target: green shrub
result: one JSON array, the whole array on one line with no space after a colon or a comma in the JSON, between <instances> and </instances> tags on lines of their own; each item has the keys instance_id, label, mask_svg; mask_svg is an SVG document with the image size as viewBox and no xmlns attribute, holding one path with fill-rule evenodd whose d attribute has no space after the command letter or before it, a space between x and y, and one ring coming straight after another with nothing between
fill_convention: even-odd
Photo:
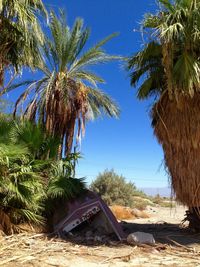
<instances>
[{"instance_id":1,"label":"green shrub","mask_svg":"<svg viewBox=\"0 0 200 267\"><path fill-rule=\"evenodd\" d=\"M134 208L136 208L140 210L145 210L147 206L153 206L154 204L149 198L149 197L145 195L143 196L139 196L135 195L137 196L133 196Z\"/></svg>"},{"instance_id":2,"label":"green shrub","mask_svg":"<svg viewBox=\"0 0 200 267\"><path fill-rule=\"evenodd\" d=\"M114 204L132 207L134 207L134 202L132 197L140 192L136 189L134 183L128 182L126 180L122 175L119 175L114 172L114 170L105 170L104 172L99 174L95 180L91 183L90 189L100 195L105 202L109 205L113 205Z\"/></svg>"}]
</instances>

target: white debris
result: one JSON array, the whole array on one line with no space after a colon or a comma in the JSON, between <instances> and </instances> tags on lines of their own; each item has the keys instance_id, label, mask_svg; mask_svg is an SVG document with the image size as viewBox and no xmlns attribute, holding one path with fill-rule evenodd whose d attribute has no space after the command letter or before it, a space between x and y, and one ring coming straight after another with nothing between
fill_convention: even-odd
<instances>
[{"instance_id":1,"label":"white debris","mask_svg":"<svg viewBox=\"0 0 200 267\"><path fill-rule=\"evenodd\" d=\"M152 234L147 233L143 232L135 232L133 233L128 235L127 240L128 243L131 244L155 244L155 240Z\"/></svg>"}]
</instances>

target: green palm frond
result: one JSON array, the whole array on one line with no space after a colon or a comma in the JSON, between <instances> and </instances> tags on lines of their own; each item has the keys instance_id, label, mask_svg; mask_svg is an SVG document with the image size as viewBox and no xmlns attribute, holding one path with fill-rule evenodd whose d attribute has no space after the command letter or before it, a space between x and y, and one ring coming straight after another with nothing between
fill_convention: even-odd
<instances>
[{"instance_id":1,"label":"green palm frond","mask_svg":"<svg viewBox=\"0 0 200 267\"><path fill-rule=\"evenodd\" d=\"M48 185L47 192L47 196L51 199L65 199L70 200L76 197L82 193L83 193L86 188L85 181L84 183L84 178L79 178L79 179L71 177L73 170L74 167L72 162L70 161L73 159L67 159L63 161L63 160L56 162L53 166L50 179ZM71 156L74 158L75 154Z\"/></svg>"},{"instance_id":2,"label":"green palm frond","mask_svg":"<svg viewBox=\"0 0 200 267\"><path fill-rule=\"evenodd\" d=\"M36 223L43 223L44 219L42 218L41 214L43 210L43 206L41 201L45 194L43 186L42 180L39 173L33 171L32 166L28 163L31 161L24 161L22 157L14 161L11 158L7 157L7 164L3 166L8 170L0 174L0 190L1 196L0 205L8 212L11 222L16 223L26 221L30 221Z\"/></svg>"},{"instance_id":3,"label":"green palm frond","mask_svg":"<svg viewBox=\"0 0 200 267\"><path fill-rule=\"evenodd\" d=\"M159 0L159 2L163 5L165 9L170 10L172 13L175 9L174 6L175 5L171 4L170 0Z\"/></svg>"},{"instance_id":4,"label":"green palm frond","mask_svg":"<svg viewBox=\"0 0 200 267\"><path fill-rule=\"evenodd\" d=\"M37 81L35 80L25 80L27 81L23 81L18 83L12 84L8 87L6 89L6 93L8 93L13 90L17 88L22 86L26 86L34 83L35 82Z\"/></svg>"},{"instance_id":5,"label":"green palm frond","mask_svg":"<svg viewBox=\"0 0 200 267\"><path fill-rule=\"evenodd\" d=\"M11 134L12 138L12 141L15 143L23 143L27 145L28 146L31 153L35 154L40 148L44 138L44 133L41 128L40 125L35 125L28 121L24 121L18 124L17 122Z\"/></svg>"},{"instance_id":6,"label":"green palm frond","mask_svg":"<svg viewBox=\"0 0 200 267\"><path fill-rule=\"evenodd\" d=\"M34 69L38 66L43 65L43 60L40 47L44 42L44 35L39 22L38 13L48 18L47 12L41 0L24 1L20 0L5 0L1 2L0 11L0 22L1 34L0 38L1 58L0 62L1 72L0 82L1 86L4 85L3 76L4 76L4 72L8 66L13 66L15 72L19 72L23 66L27 66ZM5 93L5 90L2 91Z\"/></svg>"},{"instance_id":7,"label":"green palm frond","mask_svg":"<svg viewBox=\"0 0 200 267\"><path fill-rule=\"evenodd\" d=\"M142 50L129 59L128 65L128 69L131 70L131 85L136 86L141 80L143 84L139 87L138 94L139 98L149 97L153 94L160 95L163 91L167 90L170 97L174 97L177 99L178 94L187 94L193 98L195 91L199 91L200 85L199 57L200 53L199 43L200 41L200 33L199 29L200 21L200 2L189 0L185 1L181 0L177 0L172 2L168 0L160 0L160 11L156 14L148 14L143 21L142 26L149 29L148 34L150 34L150 41L146 43Z\"/></svg>"},{"instance_id":8,"label":"green palm frond","mask_svg":"<svg viewBox=\"0 0 200 267\"><path fill-rule=\"evenodd\" d=\"M14 125L14 121L11 119L9 115L6 115L0 114L0 142L3 143L8 143L10 141L10 137L9 134L11 131Z\"/></svg>"},{"instance_id":9,"label":"green palm frond","mask_svg":"<svg viewBox=\"0 0 200 267\"><path fill-rule=\"evenodd\" d=\"M174 65L173 74L174 79L178 85L179 84L183 90L185 89L192 97L194 94L195 89L199 91L200 77L199 73L200 71L200 61L197 59L193 58L193 56L187 53L182 53L177 60L176 64Z\"/></svg>"},{"instance_id":10,"label":"green palm frond","mask_svg":"<svg viewBox=\"0 0 200 267\"><path fill-rule=\"evenodd\" d=\"M82 191L83 193L84 185L84 179L78 178L80 179L74 178L70 178L62 177L61 175L61 177L50 180L47 193L49 197L54 199L59 198L61 198L69 200L74 198L78 196Z\"/></svg>"},{"instance_id":11,"label":"green palm frond","mask_svg":"<svg viewBox=\"0 0 200 267\"><path fill-rule=\"evenodd\" d=\"M105 81L100 77L98 75L87 70L86 71L82 70L83 71L77 71L72 73L71 77L81 81L86 81L88 82L93 86L97 87L97 84L100 83L104 83Z\"/></svg>"},{"instance_id":12,"label":"green palm frond","mask_svg":"<svg viewBox=\"0 0 200 267\"><path fill-rule=\"evenodd\" d=\"M1 159L2 157L5 161L7 156L8 157L9 157L11 161L16 161L23 158L25 159L26 157L30 155L30 153L28 149L25 145L13 144L14 143L6 144L0 143L0 149Z\"/></svg>"},{"instance_id":13,"label":"green palm frond","mask_svg":"<svg viewBox=\"0 0 200 267\"><path fill-rule=\"evenodd\" d=\"M141 80L141 85L139 86L137 95L139 99L149 98L152 95L158 95L162 93L165 89L163 81L164 81L164 69L162 65L162 49L160 44L153 41L149 43L145 46L143 50L135 54L128 62L128 69L132 71L130 75L131 81L131 85L136 86Z\"/></svg>"},{"instance_id":14,"label":"green palm frond","mask_svg":"<svg viewBox=\"0 0 200 267\"><path fill-rule=\"evenodd\" d=\"M98 89L89 88L88 95L87 93L87 98L89 106L89 112L93 114L90 115L95 118L101 115L102 112L107 115L111 117L119 117L120 111L116 103L110 99L110 97L103 92Z\"/></svg>"},{"instance_id":15,"label":"green palm frond","mask_svg":"<svg viewBox=\"0 0 200 267\"><path fill-rule=\"evenodd\" d=\"M40 124L35 124L30 122L30 121L25 120L20 122L15 122L14 125L10 131L9 135L7 134L9 137L9 141L12 142L11 148L13 144L17 149L17 144L20 144L19 149L23 147L28 149L30 156L31 154L33 159L39 159L44 158L42 159L56 158L58 149L60 142L60 138L56 137L57 136L53 137L46 133ZM1 128L1 123L0 125L0 130Z\"/></svg>"},{"instance_id":16,"label":"green palm frond","mask_svg":"<svg viewBox=\"0 0 200 267\"><path fill-rule=\"evenodd\" d=\"M22 217L24 221L26 221L34 223L40 225L44 225L45 223L45 218L41 215L40 215L37 213L29 209L24 209L20 208L22 209L13 209L13 212L15 212L14 217L16 217L20 216L20 220Z\"/></svg>"},{"instance_id":17,"label":"green palm frond","mask_svg":"<svg viewBox=\"0 0 200 267\"><path fill-rule=\"evenodd\" d=\"M147 98L151 96L158 96L158 97L162 94L163 90L162 88L162 84L159 83L163 81L160 81L159 78L160 73L158 72L152 72L150 77L146 78L144 82L143 82L139 88L137 95L138 99L142 100Z\"/></svg>"}]
</instances>

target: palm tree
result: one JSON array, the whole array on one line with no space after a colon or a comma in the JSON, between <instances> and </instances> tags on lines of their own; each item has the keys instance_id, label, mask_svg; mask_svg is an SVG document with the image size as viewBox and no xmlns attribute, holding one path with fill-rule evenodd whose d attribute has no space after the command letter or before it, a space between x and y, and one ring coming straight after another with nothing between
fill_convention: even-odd
<instances>
[{"instance_id":1,"label":"palm tree","mask_svg":"<svg viewBox=\"0 0 200 267\"><path fill-rule=\"evenodd\" d=\"M44 49L47 62L46 66L42 69L44 76L40 79L32 82L19 98L16 103L15 114L20 103L24 101L29 96L30 100L23 115L31 121L38 121L44 125L47 131L53 136L58 135L62 140L61 144L60 155L68 155L71 151L76 125L77 122L77 126L78 138L84 132L86 119L96 117L103 112L109 116L118 116L119 110L115 103L104 93L97 88L97 83L103 83L104 80L91 71L88 67L107 62L114 59L119 59L119 57L108 55L101 47L116 34L113 34L101 41L87 51L83 51L90 35L90 30L87 28L83 28L83 22L80 18L76 20L71 30L67 25L63 12L59 19L52 11L50 26L51 38L46 37ZM25 84L26 82L22 83L13 87Z\"/></svg>"},{"instance_id":2,"label":"palm tree","mask_svg":"<svg viewBox=\"0 0 200 267\"><path fill-rule=\"evenodd\" d=\"M20 0L1 0L0 3L0 70L0 86L4 86L4 74L5 70L9 67L14 67L14 72L19 72L24 65L32 68L33 70L42 60L40 50L40 46L44 41L44 37L40 25L38 17L39 14L47 16L46 10L41 0L30 0L26 1ZM4 87L0 91L1 96L6 90ZM13 77L9 80L12 81Z\"/></svg>"},{"instance_id":3,"label":"palm tree","mask_svg":"<svg viewBox=\"0 0 200 267\"><path fill-rule=\"evenodd\" d=\"M143 21L143 26L147 34L146 42L143 49L131 57L129 61L128 67L131 72L131 82L132 86L136 86L140 80L137 98L142 99L154 96L153 107L151 113L154 132L164 151L165 164L170 175L173 189L176 195L177 200L189 207L190 212L199 216L200 198L200 171L199 167L200 151L200 113L199 109L200 103L200 34L200 2L193 0L176 0L172 2L168 0L159 0L160 9L157 14L148 14Z\"/></svg>"}]
</instances>

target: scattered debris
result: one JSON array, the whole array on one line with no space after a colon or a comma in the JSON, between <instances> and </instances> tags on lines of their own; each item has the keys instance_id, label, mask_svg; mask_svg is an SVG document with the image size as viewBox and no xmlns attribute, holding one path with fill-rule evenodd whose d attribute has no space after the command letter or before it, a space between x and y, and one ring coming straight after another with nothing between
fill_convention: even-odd
<instances>
[{"instance_id":1,"label":"scattered debris","mask_svg":"<svg viewBox=\"0 0 200 267\"><path fill-rule=\"evenodd\" d=\"M142 245L131 247L118 241L107 246L98 245L92 246L80 245L58 238L50 238L44 234L33 235L26 233L1 238L0 247L0 266L11 267L18 267L22 266L31 267L41 266L45 267L58 266L75 266L79 267L86 266L90 267L99 266L112 267L116 266L120 267L137 266L149 267L150 266L158 267L163 266L180 266L184 267L193 266L199 266L199 259L200 253L198 250L188 251L188 247L182 247L175 245L160 244L158 243L154 246Z\"/></svg>"},{"instance_id":2,"label":"scattered debris","mask_svg":"<svg viewBox=\"0 0 200 267\"><path fill-rule=\"evenodd\" d=\"M152 234L141 232L135 232L133 233L128 235L127 240L128 244L148 244L152 245L150 244L155 244L155 240Z\"/></svg>"}]
</instances>

